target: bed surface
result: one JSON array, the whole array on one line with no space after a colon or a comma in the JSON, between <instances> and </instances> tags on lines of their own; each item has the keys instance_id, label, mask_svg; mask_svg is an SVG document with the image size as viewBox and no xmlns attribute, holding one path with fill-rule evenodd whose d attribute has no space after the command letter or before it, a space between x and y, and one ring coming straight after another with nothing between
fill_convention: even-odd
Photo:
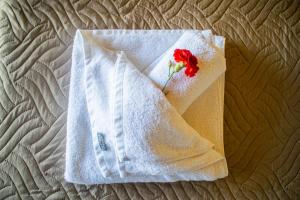
<instances>
[{"instance_id":1,"label":"bed surface","mask_svg":"<svg viewBox=\"0 0 300 200\"><path fill-rule=\"evenodd\" d=\"M241 0L216 1L206 0L202 1L124 0L119 1L107 0L101 1L91 0L73 1L1 0L0 5L0 199L224 199L300 199L300 47L300 1L281 0ZM227 66L225 92L224 131L225 152L229 169L229 177L213 182L140 183L133 184L94 185L90 186L70 184L63 181L67 109L72 47L75 32L77 28L89 29L210 29L215 33L226 37L226 51Z\"/></svg>"}]
</instances>

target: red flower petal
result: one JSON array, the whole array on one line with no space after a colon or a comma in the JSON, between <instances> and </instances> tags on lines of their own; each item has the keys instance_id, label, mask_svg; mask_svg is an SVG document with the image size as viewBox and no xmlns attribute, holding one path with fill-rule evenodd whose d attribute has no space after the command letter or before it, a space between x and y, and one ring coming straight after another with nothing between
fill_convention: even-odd
<instances>
[{"instance_id":1,"label":"red flower petal","mask_svg":"<svg viewBox=\"0 0 300 200\"><path fill-rule=\"evenodd\" d=\"M188 77L192 77L195 76L196 72L197 73L199 69L198 67L186 67L185 72L185 73Z\"/></svg>"},{"instance_id":2,"label":"red flower petal","mask_svg":"<svg viewBox=\"0 0 300 200\"><path fill-rule=\"evenodd\" d=\"M190 56L192 55L190 51L186 49L175 49L173 56L174 56L174 60L177 62L182 62L186 64L187 63Z\"/></svg>"},{"instance_id":3,"label":"red flower petal","mask_svg":"<svg viewBox=\"0 0 300 200\"><path fill-rule=\"evenodd\" d=\"M190 55L192 56L189 56L187 64L188 63L189 65L196 66L197 66L198 62L196 57L194 55Z\"/></svg>"}]
</instances>

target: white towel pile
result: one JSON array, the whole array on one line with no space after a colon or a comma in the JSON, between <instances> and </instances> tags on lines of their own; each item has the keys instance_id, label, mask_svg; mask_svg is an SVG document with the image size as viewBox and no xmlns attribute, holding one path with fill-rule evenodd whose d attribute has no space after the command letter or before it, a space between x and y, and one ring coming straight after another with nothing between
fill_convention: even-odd
<instances>
[{"instance_id":1,"label":"white towel pile","mask_svg":"<svg viewBox=\"0 0 300 200\"><path fill-rule=\"evenodd\" d=\"M89 184L132 182L168 182L182 180L213 180L226 176L228 172L223 147L223 114L224 74L226 67L224 55L224 37L214 36L211 31L177 30L95 30L91 31L83 30L78 30L74 41L68 111L66 163L65 176L67 181L76 183ZM174 76L168 87L168 93L165 97L161 89L167 78L168 64L176 47L188 49L201 60L199 73L194 78L187 78L182 71Z\"/></svg>"}]
</instances>

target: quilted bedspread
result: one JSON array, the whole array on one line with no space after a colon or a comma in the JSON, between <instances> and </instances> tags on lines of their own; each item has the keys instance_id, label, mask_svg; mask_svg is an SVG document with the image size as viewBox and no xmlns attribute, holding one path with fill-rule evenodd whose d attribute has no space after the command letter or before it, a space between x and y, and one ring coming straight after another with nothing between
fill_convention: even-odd
<instances>
[{"instance_id":1,"label":"quilted bedspread","mask_svg":"<svg viewBox=\"0 0 300 200\"><path fill-rule=\"evenodd\" d=\"M205 0L201 1L187 0L70 0L0 0L0 199L180 199L300 199L300 0ZM89 29L210 29L216 34L226 36L226 53L227 65L225 93L224 128L225 152L228 161L229 177L213 182L140 183L134 184L94 185L90 186L66 183L63 179L67 108L70 73L72 42L77 28Z\"/></svg>"}]
</instances>

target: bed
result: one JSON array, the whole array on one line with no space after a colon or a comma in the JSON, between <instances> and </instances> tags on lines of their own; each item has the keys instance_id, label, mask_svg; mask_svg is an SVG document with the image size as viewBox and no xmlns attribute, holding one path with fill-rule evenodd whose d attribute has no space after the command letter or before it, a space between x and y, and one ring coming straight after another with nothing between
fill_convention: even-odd
<instances>
[{"instance_id":1,"label":"bed","mask_svg":"<svg viewBox=\"0 0 300 200\"><path fill-rule=\"evenodd\" d=\"M241 0L216 1L172 0L122 0L118 1L110 0L99 1L93 0L40 0L1 0L0 5L0 199L300 199L300 47L300 2L296 0L292 1L278 0ZM72 47L75 31L80 29L210 29L216 34L226 36L226 52L227 66L225 90L224 131L225 152L229 170L229 177L212 182L141 183L127 184L95 185L78 185L65 182L63 178L67 111Z\"/></svg>"}]
</instances>

